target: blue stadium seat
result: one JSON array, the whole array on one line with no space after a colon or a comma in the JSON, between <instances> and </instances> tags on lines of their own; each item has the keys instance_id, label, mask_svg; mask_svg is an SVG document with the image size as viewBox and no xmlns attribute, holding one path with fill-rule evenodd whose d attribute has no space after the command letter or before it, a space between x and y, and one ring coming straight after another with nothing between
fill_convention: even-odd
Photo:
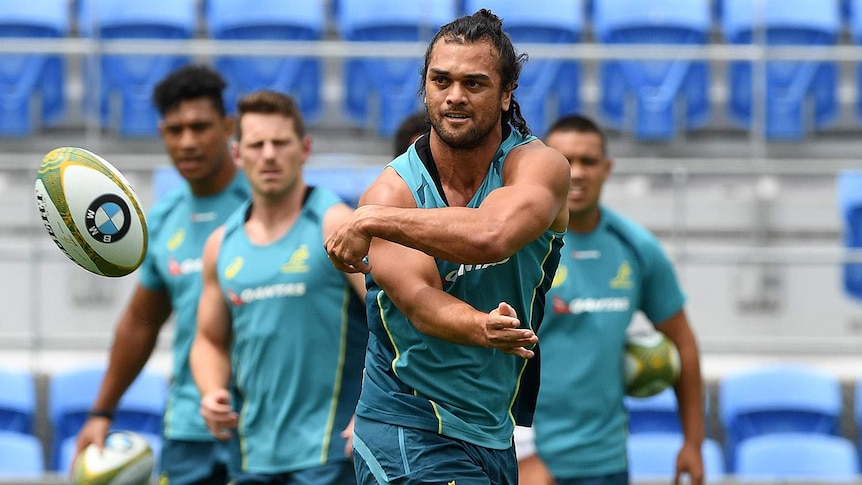
<instances>
[{"instance_id":1,"label":"blue stadium seat","mask_svg":"<svg viewBox=\"0 0 862 485\"><path fill-rule=\"evenodd\" d=\"M765 84L753 78L752 63L744 61L733 61L728 70L729 110L731 117L743 127L750 128L756 125L754 119L759 111L763 113L764 136L770 140L801 140L810 129L824 129L837 119L838 105L836 96L838 75L836 62L807 60L766 61ZM725 42L733 44L748 44L761 42L758 36L763 37L767 46L818 45L836 45L842 28L838 0L765 0L763 11L754 11L752 0L722 0L722 31ZM757 85L765 85L765 94L759 89ZM764 104L757 106L761 99Z\"/></svg>"},{"instance_id":2,"label":"blue stadium seat","mask_svg":"<svg viewBox=\"0 0 862 485\"><path fill-rule=\"evenodd\" d=\"M744 441L760 435L789 432L830 435L838 435L840 431L840 421L843 410L840 382L837 377L802 364L771 364L724 376L719 383L719 416L725 432L726 453L729 471L735 470L734 460L737 448Z\"/></svg>"},{"instance_id":3,"label":"blue stadium seat","mask_svg":"<svg viewBox=\"0 0 862 485\"><path fill-rule=\"evenodd\" d=\"M322 39L326 26L326 9L323 0L306 0L286 2L282 0L207 0L207 32L212 39L229 40L285 40L312 41ZM259 89L271 89L288 92L296 98L307 122L311 123L319 116L322 106L321 87L323 83L321 60L314 58L250 56L219 56L214 59L214 66L225 78L228 84L225 94L225 100L229 112L234 114L237 99L249 92Z\"/></svg>"},{"instance_id":4,"label":"blue stadium seat","mask_svg":"<svg viewBox=\"0 0 862 485\"><path fill-rule=\"evenodd\" d=\"M854 395L854 399L853 422L855 423L857 431L857 445L861 466L862 464L862 376L855 382Z\"/></svg>"},{"instance_id":5,"label":"blue stadium seat","mask_svg":"<svg viewBox=\"0 0 862 485\"><path fill-rule=\"evenodd\" d=\"M848 31L853 44L858 45L862 45L862 0L845 0L843 4L846 6L846 22ZM862 91L862 62L856 64L856 73L855 86L857 93ZM862 117L862 96L857 95L856 104L857 115Z\"/></svg>"},{"instance_id":6,"label":"blue stadium seat","mask_svg":"<svg viewBox=\"0 0 862 485\"><path fill-rule=\"evenodd\" d=\"M87 412L91 407L96 396L105 371L103 366L89 368L75 369L54 374L50 377L48 396L48 411L53 430L52 467L60 471L62 446L67 439L74 438L87 418ZM159 373L145 370L136 379L121 399L112 424L112 429L119 429L151 434L160 435L168 387L167 378Z\"/></svg>"},{"instance_id":7,"label":"blue stadium seat","mask_svg":"<svg viewBox=\"0 0 862 485\"><path fill-rule=\"evenodd\" d=\"M65 59L59 55L22 53L0 55L0 137L20 137L32 135L34 128L53 125L65 115ZM67 0L0 1L0 37L45 38L62 38L69 34L70 17ZM31 103L39 99L41 120L33 120L31 116Z\"/></svg>"},{"instance_id":8,"label":"blue stadium seat","mask_svg":"<svg viewBox=\"0 0 862 485\"><path fill-rule=\"evenodd\" d=\"M836 190L840 215L843 227L843 239L845 247L852 250L862 250L862 171L845 171L838 174ZM843 282L846 293L854 298L862 300L862 263L844 263L843 268Z\"/></svg>"},{"instance_id":9,"label":"blue stadium seat","mask_svg":"<svg viewBox=\"0 0 862 485\"><path fill-rule=\"evenodd\" d=\"M0 431L10 431L28 434L33 434L33 424L37 409L34 379L29 371L6 369L0 369L0 411Z\"/></svg>"},{"instance_id":10,"label":"blue stadium seat","mask_svg":"<svg viewBox=\"0 0 862 485\"><path fill-rule=\"evenodd\" d=\"M422 52L414 56L401 58L347 58L345 64L345 98L347 114L359 125L375 124L379 137L392 137L399 123L406 117L421 108L421 98L418 94L421 68L423 64ZM431 40L439 27L453 20L458 14L456 0L413 1L407 2L400 0L340 0L337 21L338 31L344 40L362 42L396 41L403 42L425 42Z\"/></svg>"},{"instance_id":11,"label":"blue stadium seat","mask_svg":"<svg viewBox=\"0 0 862 485\"><path fill-rule=\"evenodd\" d=\"M524 43L575 44L581 40L584 27L584 0L535 0L528 2L515 2L508 0L465 0L464 14L470 14L482 8L487 8L503 19L505 28L516 47ZM522 70L516 95L524 117L534 134L542 136L551 123L561 115L577 112L580 106L579 99L580 70L578 62L535 58L531 57Z\"/></svg>"},{"instance_id":12,"label":"blue stadium seat","mask_svg":"<svg viewBox=\"0 0 862 485\"><path fill-rule=\"evenodd\" d=\"M814 482L854 481L858 479L859 469L858 458L852 442L843 436L816 435L796 433L778 433L754 437L740 443L736 460L738 464L735 478L741 481L768 480L778 481L793 480L806 480Z\"/></svg>"},{"instance_id":13,"label":"blue stadium seat","mask_svg":"<svg viewBox=\"0 0 862 485\"><path fill-rule=\"evenodd\" d=\"M681 133L701 127L708 122L710 114L709 87L710 67L708 62L683 59L663 60L612 60L600 62L600 112L610 126L633 133L637 139L668 141ZM659 0L648 2L636 0L595 0L594 27L597 41L606 44L658 44L703 45L708 43L711 25L710 6L708 0Z\"/></svg>"},{"instance_id":14,"label":"blue stadium seat","mask_svg":"<svg viewBox=\"0 0 862 485\"><path fill-rule=\"evenodd\" d=\"M0 431L0 481L6 482L13 479L20 479L35 480L43 477L45 470L42 445L38 438L33 435L8 431Z\"/></svg>"},{"instance_id":15,"label":"blue stadium seat","mask_svg":"<svg viewBox=\"0 0 862 485\"><path fill-rule=\"evenodd\" d=\"M672 479L675 474L676 457L683 443L682 435L677 433L662 433L640 433L630 435L627 442L630 478L634 481L641 480L663 480ZM703 441L702 453L705 477L709 480L718 480L725 476L724 456L720 445L714 440L708 438Z\"/></svg>"},{"instance_id":16,"label":"blue stadium seat","mask_svg":"<svg viewBox=\"0 0 862 485\"><path fill-rule=\"evenodd\" d=\"M676 433L681 433L682 429L679 416L677 400L673 388L668 388L657 395L645 398L626 397L624 403L629 415L629 430L630 434L659 432Z\"/></svg>"},{"instance_id":17,"label":"blue stadium seat","mask_svg":"<svg viewBox=\"0 0 862 485\"><path fill-rule=\"evenodd\" d=\"M120 136L127 137L154 137L158 135L158 114L151 102L152 90L159 81L172 71L190 62L189 55L175 54L107 54L100 56L98 66L94 59L88 60L85 76L85 87L93 89L85 92L85 108L89 114L98 117L101 128L117 128ZM83 35L102 40L133 39L191 39L197 30L196 0L149 0L137 2L130 2L123 0L81 0L79 24Z\"/></svg>"}]
</instances>

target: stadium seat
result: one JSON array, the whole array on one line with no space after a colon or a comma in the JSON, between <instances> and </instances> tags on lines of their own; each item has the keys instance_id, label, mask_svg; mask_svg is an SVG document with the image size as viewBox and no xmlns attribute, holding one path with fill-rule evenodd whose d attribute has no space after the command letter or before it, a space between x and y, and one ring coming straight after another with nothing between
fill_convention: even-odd
<instances>
[{"instance_id":1,"label":"stadium seat","mask_svg":"<svg viewBox=\"0 0 862 485\"><path fill-rule=\"evenodd\" d=\"M765 83L753 78L752 63L745 61L733 61L728 70L729 111L731 118L747 129L762 125L754 119L761 117L765 138L769 140L801 140L812 129L823 129L836 120L838 112L837 93L837 66L835 62L814 60L777 60L765 62ZM722 33L726 42L732 44L747 44L765 42L767 46L820 45L836 45L842 29L838 0L766 0L761 10L754 10L752 0L722 0ZM759 89L760 85L765 86L765 94ZM761 100L764 104L760 106L755 105Z\"/></svg>"},{"instance_id":2,"label":"stadium seat","mask_svg":"<svg viewBox=\"0 0 862 485\"><path fill-rule=\"evenodd\" d=\"M845 171L838 174L836 188L840 217L842 224L844 245L848 250L862 251L862 171L854 171ZM847 294L862 301L862 263L844 263L843 268L843 278L844 288Z\"/></svg>"},{"instance_id":3,"label":"stadium seat","mask_svg":"<svg viewBox=\"0 0 862 485\"><path fill-rule=\"evenodd\" d=\"M49 416L53 429L53 440L52 461L53 469L59 470L62 447L65 440L76 435L87 418L87 412L91 407L96 396L105 371L103 366L66 371L54 374L50 377L48 396ZM121 399L112 424L112 429L133 431L157 435L161 435L162 421L168 389L168 382L166 377L158 373L145 370L136 379Z\"/></svg>"},{"instance_id":4,"label":"stadium seat","mask_svg":"<svg viewBox=\"0 0 862 485\"><path fill-rule=\"evenodd\" d=\"M663 432L672 433L681 433L682 430L679 417L677 400L673 388L668 388L657 395L645 398L626 397L624 403L629 415L629 430L630 434L641 433Z\"/></svg>"},{"instance_id":5,"label":"stadium seat","mask_svg":"<svg viewBox=\"0 0 862 485\"><path fill-rule=\"evenodd\" d=\"M852 43L856 45L862 45L862 0L845 0L844 3L846 10L846 24ZM862 92L862 62L857 62L855 72L856 77L854 85L857 93ZM857 116L862 117L862 95L856 95L856 108Z\"/></svg>"},{"instance_id":6,"label":"stadium seat","mask_svg":"<svg viewBox=\"0 0 862 485\"><path fill-rule=\"evenodd\" d=\"M857 431L857 445L860 461L860 466L862 466L862 376L855 382L854 399L853 422L855 423Z\"/></svg>"},{"instance_id":7,"label":"stadium seat","mask_svg":"<svg viewBox=\"0 0 862 485\"><path fill-rule=\"evenodd\" d=\"M827 481L831 483L838 480L851 482L858 479L859 467L858 458L852 441L842 436L817 435L794 433L778 433L755 437L740 443L738 449L736 479L741 481L766 480L782 481L789 480L809 480L813 482Z\"/></svg>"},{"instance_id":8,"label":"stadium seat","mask_svg":"<svg viewBox=\"0 0 862 485\"><path fill-rule=\"evenodd\" d=\"M627 442L629 461L629 471L630 477L633 481L644 480L661 480L672 479L675 474L675 467L677 455L682 445L682 435L677 433L662 433L640 433L630 435ZM705 477L709 480L717 480L725 476L724 456L720 445L714 440L708 438L703 441L702 449Z\"/></svg>"},{"instance_id":9,"label":"stadium seat","mask_svg":"<svg viewBox=\"0 0 862 485\"><path fill-rule=\"evenodd\" d=\"M0 431L0 481L6 482L12 479L24 479L33 480L41 478L45 472L42 444L37 437L27 434L9 431Z\"/></svg>"},{"instance_id":10,"label":"stadium seat","mask_svg":"<svg viewBox=\"0 0 862 485\"><path fill-rule=\"evenodd\" d=\"M326 28L326 8L322 0L307 0L286 2L281 0L207 0L206 8L207 30L211 38L221 40L281 40L312 41L321 39ZM322 106L321 87L323 83L321 61L317 58L257 56L219 56L214 58L214 66L225 78L228 84L225 94L225 100L229 113L235 113L237 99L249 92L259 89L272 89L288 92L296 98L307 122L311 123L319 116Z\"/></svg>"},{"instance_id":11,"label":"stadium seat","mask_svg":"<svg viewBox=\"0 0 862 485\"><path fill-rule=\"evenodd\" d=\"M158 114L151 102L152 90L158 82L170 72L190 62L190 56L181 54L105 54L98 58L98 63L92 58L86 63L85 82L85 108L88 113L97 117L102 128L116 128L120 136L148 138L158 136ZM197 30L196 0L150 0L138 2L128 2L124 0L81 0L79 15L82 35L101 40L138 39L191 39Z\"/></svg>"},{"instance_id":12,"label":"stadium seat","mask_svg":"<svg viewBox=\"0 0 862 485\"><path fill-rule=\"evenodd\" d=\"M33 434L33 424L37 409L34 379L30 372L10 369L0 369L0 387L3 391L0 395L0 431L10 431L28 434Z\"/></svg>"},{"instance_id":13,"label":"stadium seat","mask_svg":"<svg viewBox=\"0 0 862 485\"><path fill-rule=\"evenodd\" d=\"M703 126L708 122L710 115L709 87L710 67L708 62L683 59L661 60L607 60L600 63L600 112L610 126L630 132L638 139L668 141L680 134ZM596 0L593 24L597 41L606 44L656 44L703 45L708 43L711 25L709 0L658 0L644 3L638 0Z\"/></svg>"},{"instance_id":14,"label":"stadium seat","mask_svg":"<svg viewBox=\"0 0 862 485\"><path fill-rule=\"evenodd\" d=\"M0 54L0 137L22 137L31 135L35 128L52 125L65 115L65 59L59 55L32 53ZM0 1L0 37L23 38L61 38L68 35L70 20L67 0ZM36 111L41 118L37 121L30 115ZM39 105L32 104L38 100Z\"/></svg>"},{"instance_id":15,"label":"stadium seat","mask_svg":"<svg viewBox=\"0 0 862 485\"><path fill-rule=\"evenodd\" d=\"M423 64L423 52L406 53L404 58L349 58L345 60L345 93L346 112L356 123L363 126L373 122L379 136L387 138L393 135L402 119L421 108L421 98L418 94L421 68ZM426 42L431 40L439 27L453 20L458 13L456 0L415 1L407 2L399 0L340 0L337 21L338 30L343 40L361 42Z\"/></svg>"},{"instance_id":16,"label":"stadium seat","mask_svg":"<svg viewBox=\"0 0 862 485\"><path fill-rule=\"evenodd\" d=\"M726 453L729 471L735 470L734 459L737 447L746 440L762 435L786 432L794 432L829 435L838 435L840 431L840 421L843 410L840 382L837 377L800 364L786 364L780 363L750 369L723 377L719 383L719 416L725 432Z\"/></svg>"},{"instance_id":17,"label":"stadium seat","mask_svg":"<svg viewBox=\"0 0 862 485\"><path fill-rule=\"evenodd\" d=\"M511 38L517 49L519 45L528 43L569 44L573 45L581 41L584 25L584 0L535 0L528 2L515 2L508 0L466 0L463 13L469 14L486 7L504 20L504 28ZM579 108L579 64L574 61L563 61L556 59L543 59L531 57L522 70L515 95L521 108L521 112L534 134L542 136L551 123L561 115L577 112Z\"/></svg>"}]
</instances>

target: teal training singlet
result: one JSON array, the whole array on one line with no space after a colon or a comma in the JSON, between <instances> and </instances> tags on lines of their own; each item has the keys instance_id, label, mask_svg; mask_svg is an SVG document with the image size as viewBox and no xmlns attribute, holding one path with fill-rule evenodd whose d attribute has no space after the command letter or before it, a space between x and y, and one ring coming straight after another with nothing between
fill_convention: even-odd
<instances>
[{"instance_id":1,"label":"teal training singlet","mask_svg":"<svg viewBox=\"0 0 862 485\"><path fill-rule=\"evenodd\" d=\"M186 182L159 200L148 214L149 243L146 259L138 271L141 285L151 290L165 290L169 294L174 315L175 333L173 344L171 386L165 414L165 436L170 439L187 440L214 440L199 413L200 395L189 370L189 354L196 330L197 305L202 286L202 255L205 242L212 231L223 223L249 196L249 189L244 173L238 172L231 183L222 192L209 196L195 197Z\"/></svg>"},{"instance_id":2,"label":"teal training singlet","mask_svg":"<svg viewBox=\"0 0 862 485\"><path fill-rule=\"evenodd\" d=\"M239 447L242 462L233 464L246 473L269 474L307 469L337 460L345 460L345 439L339 435L352 418L359 392L367 332L363 302L356 294L345 275L333 266L323 248L322 224L325 213L341 200L328 189L310 188L299 216L286 234L273 243L263 246L252 244L243 228L252 206L244 206L228 220L217 261L219 283L232 317L232 339L231 362L235 382L233 407L240 413L234 445Z\"/></svg>"},{"instance_id":3,"label":"teal training singlet","mask_svg":"<svg viewBox=\"0 0 862 485\"><path fill-rule=\"evenodd\" d=\"M535 440L538 453L556 478L578 478L621 472L627 469L626 447L627 419L623 404L623 355L627 328L634 314L640 309L653 324L664 322L683 308L684 298L669 260L654 236L642 227L602 207L599 226L587 234L567 232L561 262L547 297L545 319L538 333L542 355L541 386L534 420Z\"/></svg>"},{"instance_id":4,"label":"teal training singlet","mask_svg":"<svg viewBox=\"0 0 862 485\"><path fill-rule=\"evenodd\" d=\"M508 449L511 445L516 413L529 421L534 403L529 396L516 399L527 360L493 349L454 344L420 333L370 277L368 297L369 346L366 358L366 374L357 414L369 419L399 425L419 428L493 449ZM481 312L491 312L502 300L512 305L525 328L537 329L543 314L544 297L559 261L562 234L550 230L505 260L481 265L456 264L440 259L436 260L444 291L468 303ZM433 165L426 135L405 153L389 164L410 187L418 208L445 208L446 204L428 167ZM491 163L486 177L467 207L478 207L490 192L502 186L503 165L510 151L536 138L523 136L515 130L506 130L503 143Z\"/></svg>"}]
</instances>

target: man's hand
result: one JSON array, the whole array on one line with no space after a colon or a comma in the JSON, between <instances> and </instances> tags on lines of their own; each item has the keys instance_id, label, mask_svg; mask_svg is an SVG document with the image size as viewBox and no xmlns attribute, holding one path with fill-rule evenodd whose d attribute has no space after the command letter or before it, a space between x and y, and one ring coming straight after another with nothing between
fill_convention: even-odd
<instances>
[{"instance_id":1,"label":"man's hand","mask_svg":"<svg viewBox=\"0 0 862 485\"><path fill-rule=\"evenodd\" d=\"M100 450L104 448L105 439L110 429L112 421L108 418L104 417L90 417L85 423L79 432L76 441L76 447L75 454L76 460L87 446L94 443Z\"/></svg>"},{"instance_id":2,"label":"man's hand","mask_svg":"<svg viewBox=\"0 0 862 485\"><path fill-rule=\"evenodd\" d=\"M345 451L345 456L349 457L353 457L353 435L355 419L355 414L351 419L347 426L341 433L341 437L346 438Z\"/></svg>"},{"instance_id":3,"label":"man's hand","mask_svg":"<svg viewBox=\"0 0 862 485\"><path fill-rule=\"evenodd\" d=\"M200 412L211 434L218 439L225 440L230 438L232 433L231 430L237 427L238 416L231 406L231 396L227 389L217 389L204 395L201 400Z\"/></svg>"},{"instance_id":4,"label":"man's hand","mask_svg":"<svg viewBox=\"0 0 862 485\"><path fill-rule=\"evenodd\" d=\"M370 273L371 267L366 258L368 253L372 237L361 230L358 223L363 217L365 213L371 210L367 205L355 210L352 217L327 238L324 247L333 265L341 271L348 273L355 273L360 272L366 274Z\"/></svg>"},{"instance_id":5,"label":"man's hand","mask_svg":"<svg viewBox=\"0 0 862 485\"><path fill-rule=\"evenodd\" d=\"M517 355L528 360L534 356L534 352L526 347L531 347L538 342L538 338L532 330L519 328L521 323L518 319L515 309L507 303L501 302L498 307L490 312L485 327L485 337L489 347L498 349L506 353Z\"/></svg>"}]
</instances>

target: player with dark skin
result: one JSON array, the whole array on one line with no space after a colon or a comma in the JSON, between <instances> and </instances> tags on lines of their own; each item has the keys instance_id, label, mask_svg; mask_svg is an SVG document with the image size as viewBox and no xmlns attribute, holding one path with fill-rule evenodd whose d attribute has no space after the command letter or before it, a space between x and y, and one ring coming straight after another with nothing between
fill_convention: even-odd
<instances>
[{"instance_id":1,"label":"player with dark skin","mask_svg":"<svg viewBox=\"0 0 862 485\"><path fill-rule=\"evenodd\" d=\"M220 197L230 187L237 183L238 168L232 159L229 143L234 131L233 119L226 114L221 96L224 83L217 73L201 66L188 66L164 83L163 92L156 91L154 99L161 114L160 134L171 161L187 184L190 192L188 200ZM180 291L167 283L156 288L140 283L135 288L125 309L117 322L107 370L96 398L90 416L78 434L76 446L76 456L92 442L101 448L112 423L111 417L121 398L148 361L156 345L162 327L172 314L183 310L175 307L173 291ZM229 207L247 191L232 189L225 203ZM191 325L191 336L196 321L182 322L178 313L177 335L182 325ZM188 358L175 348L174 360L184 362ZM188 274L176 278L196 278L199 274ZM200 230L208 235L210 230L201 225ZM151 245L153 232L157 227L150 227ZM166 266L160 259L159 268ZM188 242L193 234L186 234ZM202 432L207 431L201 422ZM154 257L148 252L147 259ZM168 212L179 210L175 207Z\"/></svg>"}]
</instances>

